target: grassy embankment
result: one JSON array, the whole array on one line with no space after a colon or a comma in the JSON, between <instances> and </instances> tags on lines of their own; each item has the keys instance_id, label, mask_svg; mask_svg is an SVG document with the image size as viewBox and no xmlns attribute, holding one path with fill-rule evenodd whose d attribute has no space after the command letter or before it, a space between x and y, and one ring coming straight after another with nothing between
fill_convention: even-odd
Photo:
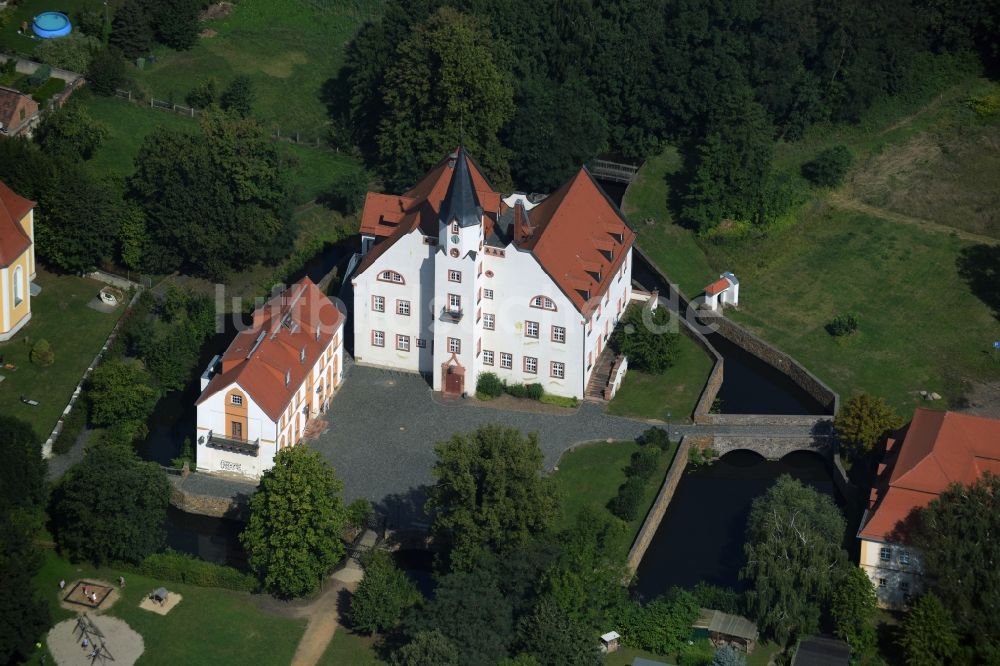
<instances>
[{"instance_id":1,"label":"grassy embankment","mask_svg":"<svg viewBox=\"0 0 1000 666\"><path fill-rule=\"evenodd\" d=\"M812 190L811 199L785 224L762 237L707 242L673 223L667 204L670 177L680 166L673 149L648 162L626 196L625 210L641 229L639 244L690 297L722 270L733 270L741 278L741 308L730 315L803 363L846 397L863 391L884 396L905 415L920 402L919 390L942 393L946 404L959 405L970 381L990 381L1000 377L1000 365L992 360L990 343L1000 338L1000 326L988 303L997 301L980 286L973 291L962 266L983 281L990 263L962 260L978 242L961 236L963 230L999 237L995 211L1000 209L1000 173L996 168L996 152L984 148L1000 140L998 117L982 118L969 109L968 98L997 91L997 85L968 76L920 104L875 107L857 126L815 126L800 143L778 145L775 168L797 178L800 166L826 147L844 143L855 153L855 164L844 187L833 191ZM836 314L855 312L861 320L859 332L845 339L832 338L824 328ZM936 197L913 198L910 194L929 187L942 188ZM977 215L955 215L954 211L978 211ZM948 225L962 226L952 233Z\"/></svg>"}]
</instances>

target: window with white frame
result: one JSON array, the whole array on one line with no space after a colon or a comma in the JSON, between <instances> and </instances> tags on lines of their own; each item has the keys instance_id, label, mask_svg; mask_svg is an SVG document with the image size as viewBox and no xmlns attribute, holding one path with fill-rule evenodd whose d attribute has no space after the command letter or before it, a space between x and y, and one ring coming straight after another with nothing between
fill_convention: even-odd
<instances>
[{"instance_id":1,"label":"window with white frame","mask_svg":"<svg viewBox=\"0 0 1000 666\"><path fill-rule=\"evenodd\" d=\"M373 330L371 335L372 339L372 345L378 347L385 347L385 335L383 331L377 330Z\"/></svg>"},{"instance_id":2,"label":"window with white frame","mask_svg":"<svg viewBox=\"0 0 1000 666\"><path fill-rule=\"evenodd\" d=\"M526 320L525 325L525 336L533 338L539 338L539 323L534 321Z\"/></svg>"},{"instance_id":3,"label":"window with white frame","mask_svg":"<svg viewBox=\"0 0 1000 666\"><path fill-rule=\"evenodd\" d=\"M231 403L235 406L243 406L243 397L239 395L231 395Z\"/></svg>"},{"instance_id":4,"label":"window with white frame","mask_svg":"<svg viewBox=\"0 0 1000 666\"><path fill-rule=\"evenodd\" d=\"M493 289L483 289L483 297L487 299L491 299L491 301L494 297L494 293Z\"/></svg>"},{"instance_id":5,"label":"window with white frame","mask_svg":"<svg viewBox=\"0 0 1000 666\"><path fill-rule=\"evenodd\" d=\"M453 234L458 234L459 232L459 225L457 222L453 222L451 228L452 235Z\"/></svg>"},{"instance_id":6,"label":"window with white frame","mask_svg":"<svg viewBox=\"0 0 1000 666\"><path fill-rule=\"evenodd\" d=\"M550 375L552 378L561 379L565 379L565 365L563 362L551 361L550 364Z\"/></svg>"},{"instance_id":7,"label":"window with white frame","mask_svg":"<svg viewBox=\"0 0 1000 666\"><path fill-rule=\"evenodd\" d=\"M395 271L391 270L385 270L380 273L378 277L379 280L401 284L405 283L402 275Z\"/></svg>"},{"instance_id":8,"label":"window with white frame","mask_svg":"<svg viewBox=\"0 0 1000 666\"><path fill-rule=\"evenodd\" d=\"M490 313L484 313L483 317L483 321L484 329L489 330L495 330L495 318L494 314Z\"/></svg>"},{"instance_id":9,"label":"window with white frame","mask_svg":"<svg viewBox=\"0 0 1000 666\"><path fill-rule=\"evenodd\" d=\"M456 294L448 294L448 305L450 311L456 312L461 310L461 296Z\"/></svg>"},{"instance_id":10,"label":"window with white frame","mask_svg":"<svg viewBox=\"0 0 1000 666\"><path fill-rule=\"evenodd\" d=\"M543 296L537 296L532 299L531 303L531 307L539 308L549 310L555 310L556 308L554 302L550 298Z\"/></svg>"},{"instance_id":11,"label":"window with white frame","mask_svg":"<svg viewBox=\"0 0 1000 666\"><path fill-rule=\"evenodd\" d=\"M372 310L376 312L385 312L385 299L383 296L373 295L372 298Z\"/></svg>"},{"instance_id":12,"label":"window with white frame","mask_svg":"<svg viewBox=\"0 0 1000 666\"><path fill-rule=\"evenodd\" d=\"M906 551L901 551L899 554L899 560L901 564L906 565L910 565L910 554Z\"/></svg>"},{"instance_id":13,"label":"window with white frame","mask_svg":"<svg viewBox=\"0 0 1000 666\"><path fill-rule=\"evenodd\" d=\"M408 352L410 349L410 337L406 335L398 334L396 336L396 349L400 351L404 351Z\"/></svg>"},{"instance_id":14,"label":"window with white frame","mask_svg":"<svg viewBox=\"0 0 1000 666\"><path fill-rule=\"evenodd\" d=\"M417 348L426 348L426 339L421 338L417 338L416 340L416 344Z\"/></svg>"},{"instance_id":15,"label":"window with white frame","mask_svg":"<svg viewBox=\"0 0 1000 666\"><path fill-rule=\"evenodd\" d=\"M512 354L508 353L500 352L500 367L503 369L512 369Z\"/></svg>"},{"instance_id":16,"label":"window with white frame","mask_svg":"<svg viewBox=\"0 0 1000 666\"><path fill-rule=\"evenodd\" d=\"M457 338L448 337L447 341L448 343L448 352L456 354L461 353L461 339Z\"/></svg>"},{"instance_id":17,"label":"window with white frame","mask_svg":"<svg viewBox=\"0 0 1000 666\"><path fill-rule=\"evenodd\" d=\"M494 366L494 352L491 350L483 350L483 361L484 365Z\"/></svg>"},{"instance_id":18,"label":"window with white frame","mask_svg":"<svg viewBox=\"0 0 1000 666\"><path fill-rule=\"evenodd\" d=\"M566 331L565 327L557 326L552 326L551 338L553 342L561 343L565 343L566 339Z\"/></svg>"},{"instance_id":19,"label":"window with white frame","mask_svg":"<svg viewBox=\"0 0 1000 666\"><path fill-rule=\"evenodd\" d=\"M398 299L396 302L396 312L398 315L409 316L410 314L410 301L406 300Z\"/></svg>"},{"instance_id":20,"label":"window with white frame","mask_svg":"<svg viewBox=\"0 0 1000 666\"><path fill-rule=\"evenodd\" d=\"M879 553L879 557L881 562L889 562L891 559L891 549L888 547L881 547Z\"/></svg>"},{"instance_id":21,"label":"window with white frame","mask_svg":"<svg viewBox=\"0 0 1000 666\"><path fill-rule=\"evenodd\" d=\"M455 270L448 270L448 280L451 282L462 283L462 275L461 271Z\"/></svg>"},{"instance_id":22,"label":"window with white frame","mask_svg":"<svg viewBox=\"0 0 1000 666\"><path fill-rule=\"evenodd\" d=\"M523 370L527 373L536 374L537 370L538 362L536 357L525 356L523 359Z\"/></svg>"}]
</instances>

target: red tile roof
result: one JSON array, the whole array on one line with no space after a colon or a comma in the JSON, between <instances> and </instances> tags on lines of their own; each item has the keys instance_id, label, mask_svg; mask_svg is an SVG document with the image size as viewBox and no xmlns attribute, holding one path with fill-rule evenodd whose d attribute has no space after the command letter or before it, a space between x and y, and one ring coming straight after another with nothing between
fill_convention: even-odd
<instances>
[{"instance_id":1,"label":"red tile roof","mask_svg":"<svg viewBox=\"0 0 1000 666\"><path fill-rule=\"evenodd\" d=\"M731 286L729 281L725 278L721 278L707 286L704 290L707 295L712 296L722 292Z\"/></svg>"},{"instance_id":2,"label":"red tile roof","mask_svg":"<svg viewBox=\"0 0 1000 666\"><path fill-rule=\"evenodd\" d=\"M0 87L0 122L7 131L9 136L17 135L20 127L32 116L38 112L39 108L37 102L29 96L11 88ZM19 112L23 108L25 118L22 119Z\"/></svg>"},{"instance_id":3,"label":"red tile roof","mask_svg":"<svg viewBox=\"0 0 1000 666\"><path fill-rule=\"evenodd\" d=\"M274 297L254 313L253 326L239 333L222 356L220 370L210 381L195 404L200 404L215 393L235 383L248 393L272 420L277 421L326 347L343 326L344 318L337 308L309 278L304 278L279 295ZM300 353L305 349L305 360L300 362ZM290 382L285 383L286 371L290 373ZM318 326L319 330L318 340L315 333Z\"/></svg>"},{"instance_id":4,"label":"red tile roof","mask_svg":"<svg viewBox=\"0 0 1000 666\"><path fill-rule=\"evenodd\" d=\"M437 237L440 208L454 173L453 156L449 155L442 160L412 189L400 196L368 193L362 214L361 233L374 236L378 239L385 239L374 246L359 264L356 274L360 275L383 253L399 239L419 227L424 235ZM465 156L473 184L487 219L487 224L491 225L499 213L501 195L495 191L472 159Z\"/></svg>"},{"instance_id":5,"label":"red tile roof","mask_svg":"<svg viewBox=\"0 0 1000 666\"><path fill-rule=\"evenodd\" d=\"M952 483L971 484L986 471L1000 471L1000 421L976 416L918 408L911 422L890 439L887 447L886 464L873 489L872 505L859 533L862 538L883 541L906 536L906 520L914 508L925 507Z\"/></svg>"},{"instance_id":6,"label":"red tile roof","mask_svg":"<svg viewBox=\"0 0 1000 666\"><path fill-rule=\"evenodd\" d=\"M530 211L515 208L514 244L533 253L540 265L581 312L587 315L594 309L620 268L635 238L635 234L617 208L598 186L586 168L582 168L575 176ZM436 166L418 185L403 195L395 197L369 193L362 216L361 233L385 239L375 245L361 262L356 273L360 275L383 253L399 239L419 227L425 235L437 236L440 204L448 189L454 169L449 165L450 155ZM484 235L488 237L501 211L501 196L493 190L472 159L467 157L475 191L486 214Z\"/></svg>"},{"instance_id":7,"label":"red tile roof","mask_svg":"<svg viewBox=\"0 0 1000 666\"><path fill-rule=\"evenodd\" d=\"M582 314L587 315L595 308L620 268L635 238L635 233L628 225L619 210L607 197L584 167L569 181L527 213L532 232L522 247L531 251L544 269Z\"/></svg>"},{"instance_id":8,"label":"red tile roof","mask_svg":"<svg viewBox=\"0 0 1000 666\"><path fill-rule=\"evenodd\" d=\"M21 225L20 222L36 204L16 194L7 185L0 181L0 267L7 267L25 252L31 246L32 241Z\"/></svg>"}]
</instances>

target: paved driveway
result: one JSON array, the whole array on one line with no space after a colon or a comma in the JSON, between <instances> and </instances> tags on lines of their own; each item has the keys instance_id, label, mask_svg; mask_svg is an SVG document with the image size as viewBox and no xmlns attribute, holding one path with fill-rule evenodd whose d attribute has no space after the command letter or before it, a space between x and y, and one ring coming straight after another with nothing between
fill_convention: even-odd
<instances>
[{"instance_id":1,"label":"paved driveway","mask_svg":"<svg viewBox=\"0 0 1000 666\"><path fill-rule=\"evenodd\" d=\"M548 470L555 465L563 451L575 444L608 438L633 439L650 426L644 422L606 415L598 404L585 403L574 413L558 415L503 411L476 405L475 399L451 402L436 398L425 381L420 376L355 365L323 418L329 423L328 430L312 443L334 467L345 484L344 498L349 501L361 496L368 498L392 519L405 523L417 518L424 497L419 487L433 481L431 470L435 461L434 444L456 433L471 431L484 424L497 423L517 428L523 432L537 432Z\"/></svg>"}]
</instances>

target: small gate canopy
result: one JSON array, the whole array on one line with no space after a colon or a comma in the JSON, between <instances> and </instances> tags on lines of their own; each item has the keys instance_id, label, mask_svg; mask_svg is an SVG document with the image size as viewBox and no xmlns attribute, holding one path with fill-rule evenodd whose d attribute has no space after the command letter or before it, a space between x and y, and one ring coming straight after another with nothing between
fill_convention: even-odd
<instances>
[{"instance_id":1,"label":"small gate canopy","mask_svg":"<svg viewBox=\"0 0 1000 666\"><path fill-rule=\"evenodd\" d=\"M160 587L155 590L151 595L154 600L162 602L167 600L169 592L164 587Z\"/></svg>"}]
</instances>

